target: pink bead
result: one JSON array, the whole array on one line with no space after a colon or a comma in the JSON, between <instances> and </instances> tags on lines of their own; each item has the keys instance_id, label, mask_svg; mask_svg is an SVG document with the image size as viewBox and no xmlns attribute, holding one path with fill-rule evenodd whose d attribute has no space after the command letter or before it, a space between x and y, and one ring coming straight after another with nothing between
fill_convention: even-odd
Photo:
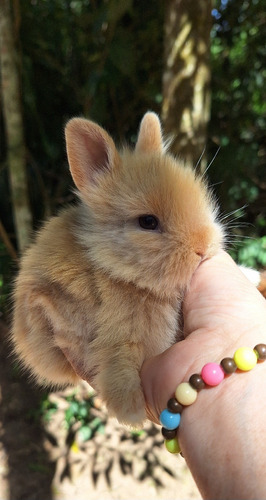
<instances>
[{"instance_id":1,"label":"pink bead","mask_svg":"<svg viewBox=\"0 0 266 500\"><path fill-rule=\"evenodd\" d=\"M215 363L208 363L202 368L201 375L203 380L207 385L212 386L216 386L220 384L224 378L225 374L222 368L219 364Z\"/></svg>"}]
</instances>

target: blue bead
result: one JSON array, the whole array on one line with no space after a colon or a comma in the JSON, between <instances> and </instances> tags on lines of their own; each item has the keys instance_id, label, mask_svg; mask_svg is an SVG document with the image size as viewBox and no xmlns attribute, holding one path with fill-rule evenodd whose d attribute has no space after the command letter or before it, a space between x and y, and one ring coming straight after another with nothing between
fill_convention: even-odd
<instances>
[{"instance_id":1,"label":"blue bead","mask_svg":"<svg viewBox=\"0 0 266 500\"><path fill-rule=\"evenodd\" d=\"M179 426L181 418L180 414L178 413L171 413L168 409L164 409L161 414L160 417L160 422L163 427L169 430L171 430L175 429Z\"/></svg>"}]
</instances>

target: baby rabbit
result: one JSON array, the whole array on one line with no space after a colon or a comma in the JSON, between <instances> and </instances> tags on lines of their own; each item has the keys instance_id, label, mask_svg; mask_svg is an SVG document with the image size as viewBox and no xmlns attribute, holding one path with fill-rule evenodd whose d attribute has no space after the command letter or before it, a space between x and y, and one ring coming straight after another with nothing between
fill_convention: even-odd
<instances>
[{"instance_id":1,"label":"baby rabbit","mask_svg":"<svg viewBox=\"0 0 266 500\"><path fill-rule=\"evenodd\" d=\"M200 262L214 255L223 245L223 230L216 220L217 208L202 178L191 169L165 151L159 119L155 113L147 112L142 120L135 149L124 148L118 152L111 137L98 124L79 118L70 119L65 129L68 158L71 172L80 200L76 206L70 206L46 223L37 236L35 243L27 250L22 260L14 291L14 317L12 334L15 350L23 362L32 372L39 382L47 384L76 384L80 378L86 380L99 392L111 414L124 424L139 425L145 418L145 406L139 374L144 359L161 353L182 337L179 328L179 313L183 294Z\"/></svg>"}]
</instances>

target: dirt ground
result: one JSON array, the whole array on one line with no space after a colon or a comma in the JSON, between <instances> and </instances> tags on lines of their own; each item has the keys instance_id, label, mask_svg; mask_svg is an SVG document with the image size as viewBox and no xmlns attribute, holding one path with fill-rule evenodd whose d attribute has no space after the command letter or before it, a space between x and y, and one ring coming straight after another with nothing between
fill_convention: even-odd
<instances>
[{"instance_id":1,"label":"dirt ground","mask_svg":"<svg viewBox=\"0 0 266 500\"><path fill-rule=\"evenodd\" d=\"M113 419L109 418L100 401L96 397L91 409L92 419L98 426L98 431L94 429L91 438L83 441L81 431L81 423L77 421L69 426L66 425L66 413L73 398L73 388L51 393L47 399L42 391L31 384L26 375L21 375L12 357L7 342L7 326L0 321L0 500L134 500L141 499L176 500L201 499L200 495L183 458L171 455L165 450L159 428L147 422L143 433L133 433L122 427ZM82 401L88 399L90 387L82 383L75 392L75 401Z\"/></svg>"}]
</instances>

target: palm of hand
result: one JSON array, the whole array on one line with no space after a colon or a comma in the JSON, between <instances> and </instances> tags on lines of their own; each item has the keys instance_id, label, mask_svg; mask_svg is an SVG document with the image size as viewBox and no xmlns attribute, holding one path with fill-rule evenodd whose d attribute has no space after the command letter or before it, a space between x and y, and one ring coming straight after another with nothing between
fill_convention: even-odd
<instances>
[{"instance_id":1,"label":"palm of hand","mask_svg":"<svg viewBox=\"0 0 266 500\"><path fill-rule=\"evenodd\" d=\"M145 362L142 368L142 381L147 404L148 417L158 422L158 416L180 381L187 380L192 373L199 373L203 365L209 361L220 362L222 358L233 355L236 349L243 346L253 347L258 343L266 343L266 301L247 279L232 260L224 251L220 254L202 263L196 272L185 298L183 306L185 340L176 344L159 356ZM149 382L154 379L154 385Z\"/></svg>"}]
</instances>

